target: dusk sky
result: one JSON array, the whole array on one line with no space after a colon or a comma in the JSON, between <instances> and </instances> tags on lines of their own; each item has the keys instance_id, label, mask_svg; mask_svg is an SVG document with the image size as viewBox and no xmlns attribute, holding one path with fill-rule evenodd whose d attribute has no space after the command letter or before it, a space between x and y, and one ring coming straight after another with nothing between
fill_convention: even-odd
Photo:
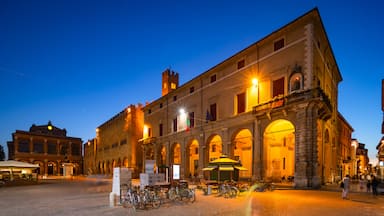
<instances>
[{"instance_id":1,"label":"dusk sky","mask_svg":"<svg viewBox=\"0 0 384 216\"><path fill-rule=\"evenodd\" d=\"M57 127L66 129L68 136L81 138L84 142L95 137L95 129L129 105L153 101L161 96L161 73L168 68L178 72L180 77L180 84L183 84L314 8L318 8L343 79L339 86L339 111L354 129L352 137L365 144L368 149L371 160L375 159L377 153L376 146L381 138L381 125L383 117L381 109L381 81L384 77L384 25L383 0L351 0L339 1L295 0L247 1L207 0L203 1L113 0L100 1L96 0L0 0L0 144L4 146L7 155L6 141L12 141L12 133L16 130L28 130L32 124L40 125L47 124L49 120Z\"/></svg>"}]
</instances>

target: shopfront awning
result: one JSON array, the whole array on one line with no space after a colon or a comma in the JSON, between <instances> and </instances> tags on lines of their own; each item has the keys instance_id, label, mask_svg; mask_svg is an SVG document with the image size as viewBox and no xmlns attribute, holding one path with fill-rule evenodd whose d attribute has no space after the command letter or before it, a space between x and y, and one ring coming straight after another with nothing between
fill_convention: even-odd
<instances>
[{"instance_id":1,"label":"shopfront awning","mask_svg":"<svg viewBox=\"0 0 384 216\"><path fill-rule=\"evenodd\" d=\"M222 171L234 171L234 167L232 166L219 166L219 170Z\"/></svg>"},{"instance_id":2,"label":"shopfront awning","mask_svg":"<svg viewBox=\"0 0 384 216\"><path fill-rule=\"evenodd\" d=\"M207 167L202 169L204 171L211 171L215 169L217 167Z\"/></svg>"},{"instance_id":3,"label":"shopfront awning","mask_svg":"<svg viewBox=\"0 0 384 216\"><path fill-rule=\"evenodd\" d=\"M240 171L247 171L248 169L244 167L240 166L234 166L234 168L239 170Z\"/></svg>"}]
</instances>

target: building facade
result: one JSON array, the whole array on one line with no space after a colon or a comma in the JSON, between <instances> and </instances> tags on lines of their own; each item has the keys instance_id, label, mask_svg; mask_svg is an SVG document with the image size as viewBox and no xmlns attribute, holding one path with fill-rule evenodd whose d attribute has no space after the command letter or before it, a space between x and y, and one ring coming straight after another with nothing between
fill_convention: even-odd
<instances>
[{"instance_id":1,"label":"building facade","mask_svg":"<svg viewBox=\"0 0 384 216\"><path fill-rule=\"evenodd\" d=\"M113 174L113 167L123 167L132 168L133 173L133 177L138 177L143 165L141 156L143 152L138 145L138 140L142 138L143 132L143 120L144 118L141 104L137 105L139 106L131 105L101 125L96 130L96 138L84 144L85 153L84 151L85 168L86 174L103 174L108 175Z\"/></svg>"},{"instance_id":2,"label":"building facade","mask_svg":"<svg viewBox=\"0 0 384 216\"><path fill-rule=\"evenodd\" d=\"M358 143L358 145L356 149L356 177L364 176L371 173L371 171L369 165L368 149L365 148L365 144L361 143Z\"/></svg>"},{"instance_id":3,"label":"building facade","mask_svg":"<svg viewBox=\"0 0 384 216\"><path fill-rule=\"evenodd\" d=\"M355 142L356 141L352 141L352 133L354 130L341 114L339 112L338 117L338 122L337 120L338 130L336 130L340 133L338 134L337 157L337 164L338 176L337 174L335 178L335 182L341 180L344 176L348 174L348 175L353 176L354 170L354 162L356 159L356 152L354 148Z\"/></svg>"},{"instance_id":4,"label":"building facade","mask_svg":"<svg viewBox=\"0 0 384 216\"><path fill-rule=\"evenodd\" d=\"M322 22L318 10L315 8L307 13L184 84L169 91L160 98L144 107L144 135L140 142L144 150L143 160L155 160L158 167L170 167L174 164L180 165L181 179L195 174L208 179L208 174L202 170L208 163L224 154L235 160L239 160L246 171L240 171L240 178L256 180L280 180L284 177L294 176L295 187L308 188L317 188L337 174L336 154L332 152L333 146L337 145L338 85L342 79ZM168 73L171 77L176 78L177 73Z\"/></svg>"},{"instance_id":5,"label":"building facade","mask_svg":"<svg viewBox=\"0 0 384 216\"><path fill-rule=\"evenodd\" d=\"M40 168L38 173L41 175L63 175L64 166L70 166L73 171L72 175L78 175L83 174L82 140L79 138L67 136L67 132L65 129L61 129L55 126L49 121L47 125L32 125L28 131L17 130L12 135L12 141L7 142L9 152L8 157L9 160L14 160L36 164L39 164Z\"/></svg>"}]
</instances>

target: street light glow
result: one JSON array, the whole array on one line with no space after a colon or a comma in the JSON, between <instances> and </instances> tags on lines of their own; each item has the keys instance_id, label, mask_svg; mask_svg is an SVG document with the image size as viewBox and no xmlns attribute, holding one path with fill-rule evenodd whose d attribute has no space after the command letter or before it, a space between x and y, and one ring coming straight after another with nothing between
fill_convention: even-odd
<instances>
[{"instance_id":1,"label":"street light glow","mask_svg":"<svg viewBox=\"0 0 384 216\"><path fill-rule=\"evenodd\" d=\"M184 115L185 114L185 110L182 108L180 108L179 111L180 115Z\"/></svg>"},{"instance_id":2,"label":"street light glow","mask_svg":"<svg viewBox=\"0 0 384 216\"><path fill-rule=\"evenodd\" d=\"M257 78L253 78L252 81L252 83L254 87L258 87L258 79Z\"/></svg>"}]
</instances>

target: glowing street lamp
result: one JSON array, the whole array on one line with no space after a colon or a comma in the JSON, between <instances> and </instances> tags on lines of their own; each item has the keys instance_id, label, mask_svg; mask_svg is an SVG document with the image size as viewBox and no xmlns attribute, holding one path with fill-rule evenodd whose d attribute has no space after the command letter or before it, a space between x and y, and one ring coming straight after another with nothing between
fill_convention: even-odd
<instances>
[{"instance_id":1,"label":"glowing street lamp","mask_svg":"<svg viewBox=\"0 0 384 216\"><path fill-rule=\"evenodd\" d=\"M254 88L257 92L257 104L259 104L259 82L257 78L253 78L252 80L252 84L253 90Z\"/></svg>"}]
</instances>

